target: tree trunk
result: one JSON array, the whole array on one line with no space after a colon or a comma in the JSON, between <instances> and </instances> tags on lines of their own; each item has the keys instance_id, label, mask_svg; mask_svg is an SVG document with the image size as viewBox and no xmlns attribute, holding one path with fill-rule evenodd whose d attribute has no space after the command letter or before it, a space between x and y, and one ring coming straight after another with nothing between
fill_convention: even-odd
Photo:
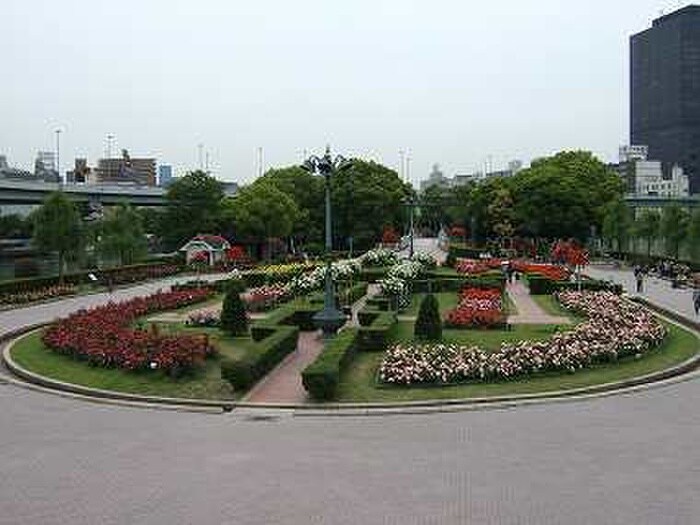
<instances>
[{"instance_id":1,"label":"tree trunk","mask_svg":"<svg viewBox=\"0 0 700 525\"><path fill-rule=\"evenodd\" d=\"M59 250L58 255L58 283L59 285L63 285L64 281L64 261L65 257L64 252L63 250Z\"/></svg>"},{"instance_id":2,"label":"tree trunk","mask_svg":"<svg viewBox=\"0 0 700 525\"><path fill-rule=\"evenodd\" d=\"M649 237L647 239L647 258L650 258L651 256L651 247L652 239L653 238Z\"/></svg>"}]
</instances>

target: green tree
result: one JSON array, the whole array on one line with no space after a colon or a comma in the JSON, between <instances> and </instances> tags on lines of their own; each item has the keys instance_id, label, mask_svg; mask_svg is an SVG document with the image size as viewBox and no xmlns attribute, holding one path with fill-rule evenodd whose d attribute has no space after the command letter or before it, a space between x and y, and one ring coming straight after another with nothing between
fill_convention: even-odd
<instances>
[{"instance_id":1,"label":"green tree","mask_svg":"<svg viewBox=\"0 0 700 525\"><path fill-rule=\"evenodd\" d=\"M514 233L514 228L512 222L514 213L513 208L513 200L507 187L503 187L496 190L493 202L487 207L489 219L493 230L498 237L502 244L504 239L512 237Z\"/></svg>"},{"instance_id":2,"label":"green tree","mask_svg":"<svg viewBox=\"0 0 700 525\"><path fill-rule=\"evenodd\" d=\"M633 226L633 230L636 237L645 241L647 249L646 252L648 257L650 257L651 253L652 242L659 236L660 224L660 214L654 210L644 209L635 220Z\"/></svg>"},{"instance_id":3,"label":"green tree","mask_svg":"<svg viewBox=\"0 0 700 525\"><path fill-rule=\"evenodd\" d=\"M442 225L453 223L450 211L450 204L452 204L453 196L451 189L441 187L437 185L432 185L425 188L420 195L419 203L420 205L420 215L419 224L423 227L429 228L433 232L437 233Z\"/></svg>"},{"instance_id":4,"label":"green tree","mask_svg":"<svg viewBox=\"0 0 700 525\"><path fill-rule=\"evenodd\" d=\"M438 301L431 292L422 300L417 318L414 327L414 335L417 339L429 341L439 341L442 337L442 322L440 317Z\"/></svg>"},{"instance_id":5,"label":"green tree","mask_svg":"<svg viewBox=\"0 0 700 525\"><path fill-rule=\"evenodd\" d=\"M408 214L402 201L413 194L412 188L403 182L395 171L375 162L353 159L352 167L334 174L331 180L331 190L333 210L333 228L336 248L342 246L352 236L355 247L360 250L370 248L380 239L384 227L390 226L399 231L404 231Z\"/></svg>"},{"instance_id":6,"label":"green tree","mask_svg":"<svg viewBox=\"0 0 700 525\"><path fill-rule=\"evenodd\" d=\"M74 205L63 192L54 192L49 194L42 205L32 215L34 222L33 241L39 249L45 252L56 252L58 256L59 283L63 284L66 262L79 258L84 248L83 239L82 224L78 213Z\"/></svg>"},{"instance_id":7,"label":"green tree","mask_svg":"<svg viewBox=\"0 0 700 525\"><path fill-rule=\"evenodd\" d=\"M133 208L125 203L108 210L98 227L99 234L97 248L102 255L109 258L116 258L120 265L132 264L146 252L146 242L141 215Z\"/></svg>"},{"instance_id":8,"label":"green tree","mask_svg":"<svg viewBox=\"0 0 700 525\"><path fill-rule=\"evenodd\" d=\"M168 249L177 249L190 238L200 233L215 233L220 224L222 201L224 196L222 184L213 177L202 171L194 171L176 180L169 186L166 196L166 208L163 220L163 239Z\"/></svg>"},{"instance_id":9,"label":"green tree","mask_svg":"<svg viewBox=\"0 0 700 525\"><path fill-rule=\"evenodd\" d=\"M18 214L9 214L0 216L0 238L24 238L31 237L32 231L32 220L24 218Z\"/></svg>"},{"instance_id":10,"label":"green tree","mask_svg":"<svg viewBox=\"0 0 700 525\"><path fill-rule=\"evenodd\" d=\"M521 233L529 236L551 238L573 238L584 240L589 236L592 228L600 230L607 205L621 198L624 186L619 177L589 152L581 151L565 151L550 157L533 161L530 167L519 172L504 183L510 187L514 202L516 218Z\"/></svg>"},{"instance_id":11,"label":"green tree","mask_svg":"<svg viewBox=\"0 0 700 525\"><path fill-rule=\"evenodd\" d=\"M308 242L319 242L323 238L324 218L324 183L323 178L312 174L297 166L278 169L271 169L253 183L253 185L262 184L270 184L293 199L299 212L293 225L291 233L297 242L301 244Z\"/></svg>"},{"instance_id":12,"label":"green tree","mask_svg":"<svg viewBox=\"0 0 700 525\"><path fill-rule=\"evenodd\" d=\"M240 235L270 242L274 238L283 238L290 235L299 214L298 207L292 198L278 189L273 184L265 183L260 183L247 186L241 189L235 199L227 203L228 208L224 215L232 217L236 229Z\"/></svg>"},{"instance_id":13,"label":"green tree","mask_svg":"<svg viewBox=\"0 0 700 525\"><path fill-rule=\"evenodd\" d=\"M611 243L616 251L621 253L625 251L631 228L632 223L630 210L623 200L619 199L609 203L605 211L602 231L603 237Z\"/></svg>"},{"instance_id":14,"label":"green tree","mask_svg":"<svg viewBox=\"0 0 700 525\"><path fill-rule=\"evenodd\" d=\"M220 325L223 330L235 336L243 335L247 334L248 328L248 320L245 305L239 293L239 289L235 286L229 286L223 301L222 310L220 318Z\"/></svg>"},{"instance_id":15,"label":"green tree","mask_svg":"<svg viewBox=\"0 0 700 525\"><path fill-rule=\"evenodd\" d=\"M661 216L661 235L664 240L666 254L678 260L680 248L688 233L689 218L688 213L676 204L672 204L664 207Z\"/></svg>"},{"instance_id":16,"label":"green tree","mask_svg":"<svg viewBox=\"0 0 700 525\"><path fill-rule=\"evenodd\" d=\"M688 228L688 236L687 240L689 249L689 254L692 261L700 261L700 208L696 208L691 217Z\"/></svg>"}]
</instances>

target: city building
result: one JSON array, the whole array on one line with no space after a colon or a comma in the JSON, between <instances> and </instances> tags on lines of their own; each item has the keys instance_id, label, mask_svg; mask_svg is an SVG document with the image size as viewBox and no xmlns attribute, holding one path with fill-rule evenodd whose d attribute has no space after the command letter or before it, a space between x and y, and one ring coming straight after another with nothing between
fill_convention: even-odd
<instances>
[{"instance_id":1,"label":"city building","mask_svg":"<svg viewBox=\"0 0 700 525\"><path fill-rule=\"evenodd\" d=\"M32 180L36 180L33 174L29 171L16 168L10 166L5 155L0 155L0 178L11 179Z\"/></svg>"},{"instance_id":2,"label":"city building","mask_svg":"<svg viewBox=\"0 0 700 525\"><path fill-rule=\"evenodd\" d=\"M55 152L49 151L39 151L35 160L34 171L34 178L37 180L42 180L46 182L59 182L59 174L57 170Z\"/></svg>"},{"instance_id":3,"label":"city building","mask_svg":"<svg viewBox=\"0 0 700 525\"><path fill-rule=\"evenodd\" d=\"M7 161L7 157L4 155L0 155L0 170L6 169L9 167Z\"/></svg>"},{"instance_id":4,"label":"city building","mask_svg":"<svg viewBox=\"0 0 700 525\"><path fill-rule=\"evenodd\" d=\"M87 164L87 159L83 158L75 158L74 169L67 172L66 179L67 183L87 184L92 182L91 179L92 169Z\"/></svg>"},{"instance_id":5,"label":"city building","mask_svg":"<svg viewBox=\"0 0 700 525\"><path fill-rule=\"evenodd\" d=\"M421 181L420 186L420 191L425 191L428 187L436 186L445 188L450 187L450 180L444 176L443 172L439 168L439 164L434 164L432 170L427 180Z\"/></svg>"},{"instance_id":6,"label":"city building","mask_svg":"<svg viewBox=\"0 0 700 525\"><path fill-rule=\"evenodd\" d=\"M648 157L661 161L668 170L677 162L690 179L690 193L700 193L700 5L690 5L654 20L651 28L630 37L630 94L631 100L630 115L631 143L648 145Z\"/></svg>"},{"instance_id":7,"label":"city building","mask_svg":"<svg viewBox=\"0 0 700 525\"><path fill-rule=\"evenodd\" d=\"M122 150L122 156L118 158L113 158L99 159L98 164L94 171L94 178L96 183L103 184L126 184L152 186L156 186L156 163L155 159L149 158L131 158L127 150Z\"/></svg>"},{"instance_id":8,"label":"city building","mask_svg":"<svg viewBox=\"0 0 700 525\"><path fill-rule=\"evenodd\" d=\"M162 187L168 187L172 182L172 165L160 165L158 168L158 185Z\"/></svg>"}]
</instances>

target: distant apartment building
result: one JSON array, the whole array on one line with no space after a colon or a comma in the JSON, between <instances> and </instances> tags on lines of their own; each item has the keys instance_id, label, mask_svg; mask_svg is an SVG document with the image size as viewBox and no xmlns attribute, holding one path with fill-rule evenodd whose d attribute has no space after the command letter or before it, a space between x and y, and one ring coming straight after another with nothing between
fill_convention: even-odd
<instances>
[{"instance_id":1,"label":"distant apartment building","mask_svg":"<svg viewBox=\"0 0 700 525\"><path fill-rule=\"evenodd\" d=\"M91 182L92 169L87 165L87 159L83 158L76 158L74 162L74 169L67 172L66 179L67 183L82 184L87 184Z\"/></svg>"},{"instance_id":2,"label":"distant apartment building","mask_svg":"<svg viewBox=\"0 0 700 525\"><path fill-rule=\"evenodd\" d=\"M630 37L630 115L631 143L648 145L648 157L662 162L665 170L671 170L673 165L679 164L690 178L690 189L692 193L700 193L700 5L690 5L654 20L651 28Z\"/></svg>"},{"instance_id":3,"label":"distant apartment building","mask_svg":"<svg viewBox=\"0 0 700 525\"><path fill-rule=\"evenodd\" d=\"M162 187L168 187L172 182L172 165L158 165L158 185Z\"/></svg>"},{"instance_id":4,"label":"distant apartment building","mask_svg":"<svg viewBox=\"0 0 700 525\"><path fill-rule=\"evenodd\" d=\"M687 197L690 193L689 178L678 164L670 166L658 160L647 160L648 148L644 146L622 146L620 150L619 164L611 166L625 182L627 195L640 197L653 196L671 198Z\"/></svg>"},{"instance_id":5,"label":"distant apartment building","mask_svg":"<svg viewBox=\"0 0 700 525\"><path fill-rule=\"evenodd\" d=\"M513 160L508 163L508 167L503 170L490 171L486 173L480 172L476 172L468 174L463 174L457 173L451 178L445 177L437 164L433 165L433 169L428 178L420 183L420 190L423 191L432 186L438 186L444 188L456 187L480 182L489 178L500 177L509 177L515 174L522 169L523 163L518 160Z\"/></svg>"},{"instance_id":6,"label":"distant apartment building","mask_svg":"<svg viewBox=\"0 0 700 525\"><path fill-rule=\"evenodd\" d=\"M94 171L94 178L96 183L105 184L126 184L135 185L156 186L156 163L155 159L149 158L131 158L126 150L122 150L122 156L119 158L98 159L98 164Z\"/></svg>"},{"instance_id":7,"label":"distant apartment building","mask_svg":"<svg viewBox=\"0 0 700 525\"><path fill-rule=\"evenodd\" d=\"M7 161L7 157L4 155L0 155L0 170L6 169L9 167Z\"/></svg>"}]
</instances>

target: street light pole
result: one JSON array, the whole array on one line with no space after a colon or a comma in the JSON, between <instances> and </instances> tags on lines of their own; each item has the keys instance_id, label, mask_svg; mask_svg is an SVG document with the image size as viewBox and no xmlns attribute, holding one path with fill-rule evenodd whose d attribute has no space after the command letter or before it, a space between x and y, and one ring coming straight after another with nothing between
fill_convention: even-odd
<instances>
[{"instance_id":1,"label":"street light pole","mask_svg":"<svg viewBox=\"0 0 700 525\"><path fill-rule=\"evenodd\" d=\"M413 258L414 252L414 210L418 205L417 201L415 200L414 196L404 198L403 202L404 206L408 207L409 211L409 258Z\"/></svg>"},{"instance_id":2,"label":"street light pole","mask_svg":"<svg viewBox=\"0 0 700 525\"><path fill-rule=\"evenodd\" d=\"M56 138L56 169L58 174L59 184L62 182L61 174L60 169L60 137L61 129L57 129L55 130Z\"/></svg>"},{"instance_id":3,"label":"street light pole","mask_svg":"<svg viewBox=\"0 0 700 525\"><path fill-rule=\"evenodd\" d=\"M331 198L331 176L339 170L345 170L352 164L341 156L337 156L334 161L331 155L329 146L327 146L325 154L322 158L313 156L305 161L302 168L314 174L323 176L325 180L325 234L326 261L324 307L321 311L314 315L313 319L317 326L322 329L325 338L331 338L346 321L344 314L336 308L332 276L332 221Z\"/></svg>"}]
</instances>

